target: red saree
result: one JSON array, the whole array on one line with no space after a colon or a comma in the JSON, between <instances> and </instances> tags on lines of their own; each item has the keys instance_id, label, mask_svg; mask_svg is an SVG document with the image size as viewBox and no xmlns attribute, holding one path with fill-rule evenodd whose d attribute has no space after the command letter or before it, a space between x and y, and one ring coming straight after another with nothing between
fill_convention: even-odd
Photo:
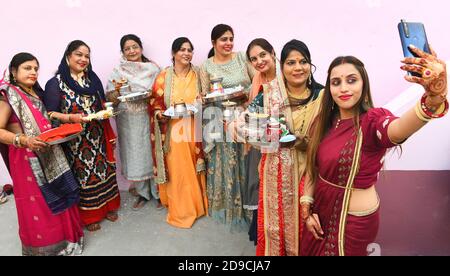
<instances>
[{"instance_id":1,"label":"red saree","mask_svg":"<svg viewBox=\"0 0 450 276\"><path fill-rule=\"evenodd\" d=\"M375 240L378 231L379 221L379 210L374 210L369 214L358 216L348 214L348 207L352 189L367 189L376 183L379 171L382 169L384 156L388 148L396 146L388 138L387 131L389 124L397 118L387 110L379 108L373 108L360 117L360 136L355 129L352 119L335 121L332 127L319 146L316 160L319 172L319 177L315 187L313 212L318 214L324 234L324 240L316 240L308 230L304 231L301 246L301 255L328 256L349 255L367 255L367 246Z\"/></svg>"}]
</instances>

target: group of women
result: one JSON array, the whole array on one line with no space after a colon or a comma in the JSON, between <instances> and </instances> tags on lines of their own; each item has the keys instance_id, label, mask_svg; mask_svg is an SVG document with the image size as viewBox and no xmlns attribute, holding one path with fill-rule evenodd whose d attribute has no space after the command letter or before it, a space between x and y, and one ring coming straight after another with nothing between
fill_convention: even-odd
<instances>
[{"instance_id":1,"label":"group of women","mask_svg":"<svg viewBox=\"0 0 450 276\"><path fill-rule=\"evenodd\" d=\"M25 52L14 56L0 87L0 142L9 146L8 155L18 215L20 236L24 255L79 255L83 249L83 225L90 231L99 230L102 219L117 221L120 198L116 177L114 150L116 137L108 120L88 120L86 116L102 110L106 101L113 102L118 113L116 118L122 173L131 183L136 199L133 209L140 209L152 197L168 209L167 222L175 227L190 228L199 217L207 215L235 230L249 229L250 238L257 245L256 254L269 256L324 255L365 255L367 246L376 238L379 221L379 200L375 186L387 150L400 144L431 120L445 115L448 111L446 65L434 53L430 54L411 47L417 58L404 58L402 70L418 74L405 76L407 81L421 84L426 91L416 106L399 118L385 109L373 107L368 75L362 62L353 56L338 57L330 65L325 86L316 82L313 75L315 70L308 47L302 41L292 40L285 44L278 61L273 47L266 39L258 38L250 43L245 53L233 51L234 31L229 25L219 24L212 29L211 40L213 46L206 61L199 68L192 65L194 46L188 38L179 37L172 44L172 65L162 70L159 66L144 56L141 39L134 35L125 35L120 42L122 59L109 78L105 93L101 82L92 69L89 45L77 39L68 45L55 76L42 89L37 82L39 65L37 58ZM279 144L269 150L246 141L245 114L260 112L282 120L290 133L296 137L295 143ZM219 121L221 128L213 137L205 126L211 121L217 121L222 106L218 103L206 104L204 99L210 91L210 81L221 77L223 88L243 87L249 99L240 103L244 111L232 121ZM84 130L77 138L60 145L50 145L36 137L59 124L82 124ZM167 110L178 103L203 105L202 116L171 118L165 115ZM121 102L118 96L140 91L150 91L150 98L129 102ZM130 90L124 90L122 80L126 80ZM226 139L230 133L233 140Z\"/></svg>"}]
</instances>

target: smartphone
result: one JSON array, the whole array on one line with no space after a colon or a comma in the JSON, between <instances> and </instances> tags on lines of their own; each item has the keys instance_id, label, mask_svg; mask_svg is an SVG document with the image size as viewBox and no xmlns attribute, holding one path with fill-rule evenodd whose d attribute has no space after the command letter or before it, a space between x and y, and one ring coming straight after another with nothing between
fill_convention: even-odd
<instances>
[{"instance_id":1,"label":"smartphone","mask_svg":"<svg viewBox=\"0 0 450 276\"><path fill-rule=\"evenodd\" d=\"M422 23L414 22L408 22L404 20L400 20L402 21L398 24L398 28L403 49L404 57L418 57L409 50L408 46L411 44L425 52L431 53L428 42L424 26ZM420 77L420 74L412 72L409 72L410 75Z\"/></svg>"}]
</instances>

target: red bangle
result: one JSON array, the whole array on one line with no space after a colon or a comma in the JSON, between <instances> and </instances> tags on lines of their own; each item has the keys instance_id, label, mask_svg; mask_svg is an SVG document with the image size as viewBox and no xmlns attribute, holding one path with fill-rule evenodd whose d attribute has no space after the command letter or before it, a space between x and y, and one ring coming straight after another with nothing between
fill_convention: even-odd
<instances>
[{"instance_id":1,"label":"red bangle","mask_svg":"<svg viewBox=\"0 0 450 276\"><path fill-rule=\"evenodd\" d=\"M449 104L447 100L444 101L445 107L444 111L439 114L436 114L431 111L426 105L426 100L427 96L428 95L424 94L421 99L420 104L422 111L429 117L434 119L437 118L441 118L446 115L449 109Z\"/></svg>"}]
</instances>

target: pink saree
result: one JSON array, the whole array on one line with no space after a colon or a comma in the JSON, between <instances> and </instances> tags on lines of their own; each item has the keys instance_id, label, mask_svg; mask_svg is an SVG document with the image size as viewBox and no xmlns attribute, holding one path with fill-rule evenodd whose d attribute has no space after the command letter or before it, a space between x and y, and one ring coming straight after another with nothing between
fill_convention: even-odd
<instances>
[{"instance_id":1,"label":"pink saree","mask_svg":"<svg viewBox=\"0 0 450 276\"><path fill-rule=\"evenodd\" d=\"M69 166L62 150L59 146L52 146L47 153L37 154L25 148L17 148L9 146L10 171L14 186L14 193L19 225L19 234L22 244L22 255L70 255L81 254L83 243L83 233L77 206L78 190ZM20 124L24 133L29 136L36 136L42 132L51 128L49 120L42 114L46 114L42 103L39 99L32 97L21 91L17 87L7 84L0 87L0 95L11 105L13 112L9 122Z\"/></svg>"}]
</instances>

